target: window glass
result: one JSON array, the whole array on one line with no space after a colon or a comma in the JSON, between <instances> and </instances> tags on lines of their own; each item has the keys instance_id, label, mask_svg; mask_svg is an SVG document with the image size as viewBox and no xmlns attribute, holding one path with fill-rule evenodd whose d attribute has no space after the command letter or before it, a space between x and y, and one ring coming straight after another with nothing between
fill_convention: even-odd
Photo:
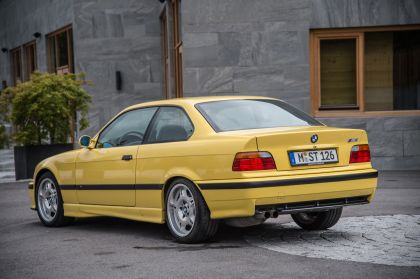
<instances>
[{"instance_id":1,"label":"window glass","mask_svg":"<svg viewBox=\"0 0 420 279\"><path fill-rule=\"evenodd\" d=\"M393 110L393 36L393 32L374 32L374 33L365 33L365 110Z\"/></svg>"},{"instance_id":2,"label":"window glass","mask_svg":"<svg viewBox=\"0 0 420 279\"><path fill-rule=\"evenodd\" d=\"M48 44L49 64L49 68L50 72L55 72L57 67L56 61L55 48L56 50L55 42L55 38L54 36L48 38Z\"/></svg>"},{"instance_id":3,"label":"window glass","mask_svg":"<svg viewBox=\"0 0 420 279\"><path fill-rule=\"evenodd\" d=\"M153 125L151 129L150 135L148 141L149 143L156 142L163 142L178 141L187 140L192 134L194 129L192 124L188 117L182 109L175 107L161 107L158 113L156 120Z\"/></svg>"},{"instance_id":4,"label":"window glass","mask_svg":"<svg viewBox=\"0 0 420 279\"><path fill-rule=\"evenodd\" d=\"M314 31L315 40L312 47L320 53L314 53L312 67L315 83L313 89L316 95L313 101L319 110L336 109L353 109L361 112L366 111L420 110L420 29L406 26L407 30L381 31L367 30L351 31L343 29L341 34L337 29L333 32L327 31ZM316 46L319 41L319 50Z\"/></svg>"},{"instance_id":5,"label":"window glass","mask_svg":"<svg viewBox=\"0 0 420 279\"><path fill-rule=\"evenodd\" d=\"M366 110L374 111L389 110L407 110L420 109L420 30L414 30L412 31L380 32L369 32L365 33L365 106Z\"/></svg>"},{"instance_id":6,"label":"window glass","mask_svg":"<svg viewBox=\"0 0 420 279\"><path fill-rule=\"evenodd\" d=\"M21 73L22 75L21 62L21 54L20 49L17 53L16 51L16 58L15 56L16 62L16 80L20 81L22 80L22 76Z\"/></svg>"},{"instance_id":7,"label":"window glass","mask_svg":"<svg viewBox=\"0 0 420 279\"><path fill-rule=\"evenodd\" d=\"M147 128L153 116L157 109L156 106L152 108L137 109L135 110L129 111L121 115L102 131L100 135L98 140L97 147L102 148L114 147L121 146L140 145L143 141L144 136Z\"/></svg>"},{"instance_id":8,"label":"window glass","mask_svg":"<svg viewBox=\"0 0 420 279\"><path fill-rule=\"evenodd\" d=\"M251 129L270 128L274 127L293 126L323 125L321 123L295 108L283 102L276 100L229 100L225 101L221 101L201 103L196 106L213 128L217 131L227 131Z\"/></svg>"},{"instance_id":9,"label":"window glass","mask_svg":"<svg viewBox=\"0 0 420 279\"><path fill-rule=\"evenodd\" d=\"M356 75L356 39L333 39L329 40L320 40L320 64L321 108L348 107L353 107L357 106Z\"/></svg>"},{"instance_id":10,"label":"window glass","mask_svg":"<svg viewBox=\"0 0 420 279\"><path fill-rule=\"evenodd\" d=\"M21 49L19 48L16 49L11 51L11 61L12 75L12 79L13 85L16 85L17 83L22 81L22 66L21 53Z\"/></svg>"},{"instance_id":11,"label":"window glass","mask_svg":"<svg viewBox=\"0 0 420 279\"><path fill-rule=\"evenodd\" d=\"M57 48L58 54L57 52L58 60L58 67L65 66L69 64L68 61L68 49L67 36L67 32L63 32L57 35L57 42L58 50Z\"/></svg>"},{"instance_id":12,"label":"window glass","mask_svg":"<svg viewBox=\"0 0 420 279\"><path fill-rule=\"evenodd\" d=\"M68 28L61 32L49 35L48 38L48 55L49 71L54 72L60 74L65 74L73 71L73 59L72 36L72 28Z\"/></svg>"},{"instance_id":13,"label":"window glass","mask_svg":"<svg viewBox=\"0 0 420 279\"><path fill-rule=\"evenodd\" d=\"M36 69L37 68L36 61L36 53L35 44L34 44L30 46L28 51L29 59L28 64L29 62L29 67L30 73L33 73Z\"/></svg>"},{"instance_id":14,"label":"window glass","mask_svg":"<svg viewBox=\"0 0 420 279\"><path fill-rule=\"evenodd\" d=\"M25 80L30 80L31 75L37 68L36 51L36 47L35 43L29 43L31 44L26 45L24 49L25 51L25 57L26 67L25 69L26 73Z\"/></svg>"}]
</instances>

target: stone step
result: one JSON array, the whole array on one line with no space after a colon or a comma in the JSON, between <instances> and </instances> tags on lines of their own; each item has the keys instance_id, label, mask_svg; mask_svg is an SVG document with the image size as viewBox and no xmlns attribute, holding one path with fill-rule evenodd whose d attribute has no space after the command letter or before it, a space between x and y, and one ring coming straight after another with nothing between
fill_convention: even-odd
<instances>
[{"instance_id":1,"label":"stone step","mask_svg":"<svg viewBox=\"0 0 420 279\"><path fill-rule=\"evenodd\" d=\"M2 179L13 178L14 180L15 174L13 170L13 172L9 172L3 171L5 172L0 172L0 180Z\"/></svg>"},{"instance_id":2,"label":"stone step","mask_svg":"<svg viewBox=\"0 0 420 279\"><path fill-rule=\"evenodd\" d=\"M13 149L0 149L0 183L3 182L7 182L14 181L15 179L14 155L14 153Z\"/></svg>"}]
</instances>

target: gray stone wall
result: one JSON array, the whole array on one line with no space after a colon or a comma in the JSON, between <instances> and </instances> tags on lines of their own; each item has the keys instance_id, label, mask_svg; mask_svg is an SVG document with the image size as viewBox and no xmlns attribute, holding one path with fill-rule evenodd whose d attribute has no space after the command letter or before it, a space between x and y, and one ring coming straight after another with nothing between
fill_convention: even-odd
<instances>
[{"instance_id":1,"label":"gray stone wall","mask_svg":"<svg viewBox=\"0 0 420 279\"><path fill-rule=\"evenodd\" d=\"M326 28L391 25L420 23L420 1L412 0L394 1L390 0L259 0L183 0L182 12L183 20L184 60L184 96L221 94L246 95L264 95L282 99L308 112L310 103L309 90L309 33L311 28ZM370 118L338 118L320 119L331 126L364 128L368 131L372 152L374 166L380 169L420 169L420 117L374 117Z\"/></svg>"},{"instance_id":2,"label":"gray stone wall","mask_svg":"<svg viewBox=\"0 0 420 279\"><path fill-rule=\"evenodd\" d=\"M92 81L93 85L85 87L93 97L93 102L89 113L90 127L84 133L92 135L120 110L130 105L150 100L162 99L161 77L162 73L161 64L161 47L159 14L160 10L160 3L156 0L106 1L86 0L74 0L74 36L75 64L77 72L84 71L87 75L86 79ZM116 91L116 71L122 71L122 91Z\"/></svg>"},{"instance_id":3,"label":"gray stone wall","mask_svg":"<svg viewBox=\"0 0 420 279\"><path fill-rule=\"evenodd\" d=\"M367 131L370 145L371 153L373 160L373 166L381 170L420 170L420 117L378 117L374 118L320 118L319 120L324 123L331 126L354 128L359 129L363 129Z\"/></svg>"},{"instance_id":4,"label":"gray stone wall","mask_svg":"<svg viewBox=\"0 0 420 279\"><path fill-rule=\"evenodd\" d=\"M183 24L184 66L184 96L219 94L233 94L274 96L285 99L302 109L309 111L309 95L308 34L311 9L310 1L306 0L247 0L243 1L235 0L184 0L182 8Z\"/></svg>"},{"instance_id":5,"label":"gray stone wall","mask_svg":"<svg viewBox=\"0 0 420 279\"><path fill-rule=\"evenodd\" d=\"M420 23L420 1L414 0L197 0L183 0L181 4L184 69L184 96L194 96L218 94L264 95L283 99L303 110L309 111L309 32L311 28L325 28L390 25ZM140 102L162 98L161 42L159 16L162 6L157 0L128 0L124 1L110 0L0 0L0 47L11 49L33 40L33 32L41 32L43 36L37 40L38 67L42 72L47 70L45 34L69 24L73 25L75 72L84 71L93 85L85 87L94 98L89 116L91 125L84 133L92 135L115 114L124 107ZM374 117L370 118L330 118L321 120L330 125L342 127L359 127L368 131L372 149L374 165L381 169L420 169L420 117ZM10 85L10 53L0 53L0 80L7 80ZM121 92L116 90L115 71L121 71L123 83Z\"/></svg>"},{"instance_id":6,"label":"gray stone wall","mask_svg":"<svg viewBox=\"0 0 420 279\"><path fill-rule=\"evenodd\" d=\"M47 72L46 39L45 35L67 25L72 24L73 30L75 72L86 72L86 79L92 82L92 86L86 86L86 90L92 95L93 99L89 115L90 127L82 133L94 134L113 116L122 109L130 105L149 100L162 99L161 76L161 50L159 13L161 5L157 0L125 1L42 0L38 1L26 0L0 0L0 47L14 48L35 39L32 34L41 31L42 37L37 40L37 54L38 70ZM5 80L11 85L10 62L9 53L0 53L0 80ZM116 71L122 71L122 90L116 91Z\"/></svg>"},{"instance_id":7,"label":"gray stone wall","mask_svg":"<svg viewBox=\"0 0 420 279\"><path fill-rule=\"evenodd\" d=\"M420 23L420 1L416 0L312 0L312 6L311 21L310 28L329 28L371 26L380 26L406 24L416 24Z\"/></svg>"},{"instance_id":8,"label":"gray stone wall","mask_svg":"<svg viewBox=\"0 0 420 279\"><path fill-rule=\"evenodd\" d=\"M9 50L22 45L35 39L32 34L39 31L43 36L36 40L38 69L41 71L47 71L46 40L45 35L60 28L72 23L73 19L73 1L65 0L44 0L40 1L26 0L0 0L0 48L8 48ZM0 81L6 80L8 85L11 84L10 61L9 52L4 53L0 51Z\"/></svg>"}]
</instances>

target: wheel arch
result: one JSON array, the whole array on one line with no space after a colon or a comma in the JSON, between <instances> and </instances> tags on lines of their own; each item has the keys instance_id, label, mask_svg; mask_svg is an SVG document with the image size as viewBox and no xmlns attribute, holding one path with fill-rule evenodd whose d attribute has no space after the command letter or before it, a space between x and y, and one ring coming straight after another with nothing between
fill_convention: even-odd
<instances>
[{"instance_id":1,"label":"wheel arch","mask_svg":"<svg viewBox=\"0 0 420 279\"><path fill-rule=\"evenodd\" d=\"M41 176L46 173L49 172L57 179L57 176L55 174L50 168L45 167L41 169L36 173L34 181L34 188L35 190L38 184L38 182Z\"/></svg>"},{"instance_id":2,"label":"wheel arch","mask_svg":"<svg viewBox=\"0 0 420 279\"><path fill-rule=\"evenodd\" d=\"M165 200L166 194L169 188L169 187L173 182L174 181L178 179L183 179L187 180L193 184L200 193L206 203L207 208L208 207L207 202L205 199L200 187L191 179L185 176L177 175L178 176L174 176L167 179L163 185L162 192L162 207L165 211L166 207Z\"/></svg>"},{"instance_id":3,"label":"wheel arch","mask_svg":"<svg viewBox=\"0 0 420 279\"><path fill-rule=\"evenodd\" d=\"M56 177L53 171L46 167L43 167L34 174L34 185L32 194L33 196L33 209L37 210L37 193L38 183L41 176L46 173L49 172L55 177Z\"/></svg>"}]
</instances>

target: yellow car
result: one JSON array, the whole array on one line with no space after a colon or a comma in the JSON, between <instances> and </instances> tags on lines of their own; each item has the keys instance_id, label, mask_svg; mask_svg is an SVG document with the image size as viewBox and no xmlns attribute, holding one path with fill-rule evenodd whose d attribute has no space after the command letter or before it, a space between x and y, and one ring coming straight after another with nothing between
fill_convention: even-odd
<instances>
[{"instance_id":1,"label":"yellow car","mask_svg":"<svg viewBox=\"0 0 420 279\"><path fill-rule=\"evenodd\" d=\"M343 206L369 203L372 199L377 185L377 172L371 165L367 134L364 130L334 128L326 126L304 113L282 101L273 98L236 96L232 97L207 97L176 99L144 103L128 107L115 117L92 138L83 135L80 139L80 144L83 148L54 156L43 161L36 167L33 180L29 185L32 210L36 209L40 219L46 226L63 226L75 217L110 216L157 223L167 223L169 230L178 242L191 243L202 241L214 235L221 220L235 226L247 226L261 224L268 218L289 213L301 228L321 230L333 226L340 218Z\"/></svg>"}]
</instances>

